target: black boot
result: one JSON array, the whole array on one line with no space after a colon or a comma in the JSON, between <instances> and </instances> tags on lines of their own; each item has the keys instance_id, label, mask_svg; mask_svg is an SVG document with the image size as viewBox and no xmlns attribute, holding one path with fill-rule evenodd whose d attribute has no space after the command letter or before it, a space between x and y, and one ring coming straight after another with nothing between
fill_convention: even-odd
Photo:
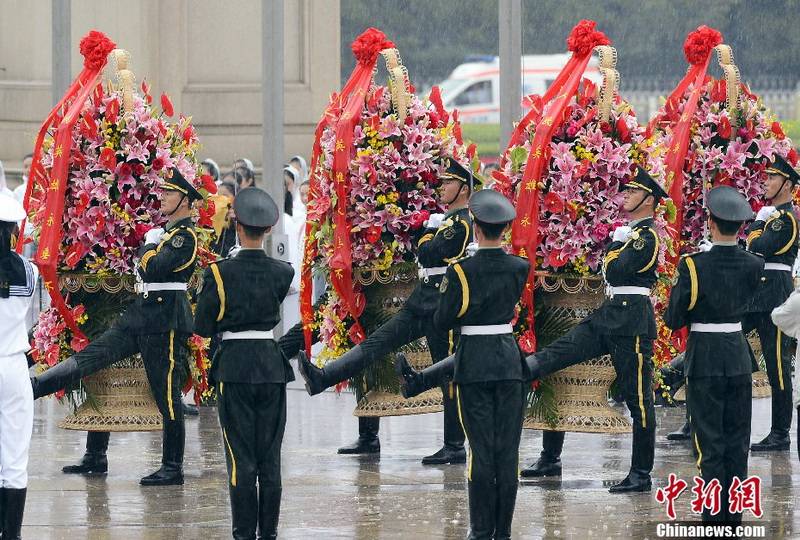
<instances>
[{"instance_id":1,"label":"black boot","mask_svg":"<svg viewBox=\"0 0 800 540\"><path fill-rule=\"evenodd\" d=\"M750 448L752 452L784 451L788 451L790 447L790 443L789 428L791 424L792 406L791 392L777 390L773 387L772 391L771 416L772 423L770 433L763 439L757 443L752 444Z\"/></svg>"},{"instance_id":2,"label":"black boot","mask_svg":"<svg viewBox=\"0 0 800 540\"><path fill-rule=\"evenodd\" d=\"M797 409L798 420L797 425L797 446L798 458L800 461L800 406L798 406Z\"/></svg>"},{"instance_id":3,"label":"black boot","mask_svg":"<svg viewBox=\"0 0 800 540\"><path fill-rule=\"evenodd\" d=\"M655 437L655 429L651 428L647 429L633 428L633 434L631 468L626 478L622 481L608 488L610 493L645 492L651 490L652 486L650 474L652 470L654 459Z\"/></svg>"},{"instance_id":4,"label":"black boot","mask_svg":"<svg viewBox=\"0 0 800 540\"><path fill-rule=\"evenodd\" d=\"M335 360L329 362L322 368L316 367L308 358L304 351L298 351L298 365L300 373L305 381L305 387L309 395L315 395L338 383L351 378L360 373L366 366L366 358L362 346L358 345Z\"/></svg>"},{"instance_id":5,"label":"black boot","mask_svg":"<svg viewBox=\"0 0 800 540\"><path fill-rule=\"evenodd\" d=\"M667 434L666 439L672 441L686 441L690 440L691 436L691 430L690 425L687 420L679 429L674 431Z\"/></svg>"},{"instance_id":6,"label":"black boot","mask_svg":"<svg viewBox=\"0 0 800 540\"><path fill-rule=\"evenodd\" d=\"M65 360L48 369L40 375L31 377L31 382L35 399L49 395L67 387L76 384L83 376L76 360L75 357L70 357Z\"/></svg>"},{"instance_id":7,"label":"black boot","mask_svg":"<svg viewBox=\"0 0 800 540\"><path fill-rule=\"evenodd\" d=\"M496 540L511 540L511 529L518 487L517 483L506 485L497 485L496 516L496 528L494 538Z\"/></svg>"},{"instance_id":8,"label":"black boot","mask_svg":"<svg viewBox=\"0 0 800 540\"><path fill-rule=\"evenodd\" d=\"M281 496L283 490L279 487L259 487L259 493L258 526L259 530L258 539L263 540L273 539L277 538L277 530L280 512Z\"/></svg>"},{"instance_id":9,"label":"black boot","mask_svg":"<svg viewBox=\"0 0 800 540\"><path fill-rule=\"evenodd\" d=\"M380 453L380 442L378 437L379 425L379 417L359 417L359 438L353 443L338 449L338 454L375 454Z\"/></svg>"},{"instance_id":10,"label":"black boot","mask_svg":"<svg viewBox=\"0 0 800 540\"><path fill-rule=\"evenodd\" d=\"M21 530L23 519L27 488L18 489L8 488L1 488L4 493L3 498L2 540L21 540Z\"/></svg>"},{"instance_id":11,"label":"black boot","mask_svg":"<svg viewBox=\"0 0 800 540\"><path fill-rule=\"evenodd\" d=\"M62 468L62 472L66 474L78 474L93 475L106 474L108 469L107 452L110 436L110 432L88 432L86 442L86 451L79 464L75 465L66 466Z\"/></svg>"},{"instance_id":12,"label":"black boot","mask_svg":"<svg viewBox=\"0 0 800 540\"><path fill-rule=\"evenodd\" d=\"M182 418L178 420L164 420L164 428L162 438L162 466L158 471L141 479L139 484L146 486L182 485L184 481L183 470L182 471L185 440L185 427Z\"/></svg>"},{"instance_id":13,"label":"black boot","mask_svg":"<svg viewBox=\"0 0 800 540\"><path fill-rule=\"evenodd\" d=\"M444 432L444 445L440 450L433 454L422 459L422 465L461 464L466 463L466 452L464 446L465 437L458 414L458 406L455 397L452 383L448 383L442 386L444 414L443 424Z\"/></svg>"},{"instance_id":14,"label":"black boot","mask_svg":"<svg viewBox=\"0 0 800 540\"><path fill-rule=\"evenodd\" d=\"M496 486L469 481L468 486L470 525L468 540L492 540L495 531L496 493Z\"/></svg>"},{"instance_id":15,"label":"black boot","mask_svg":"<svg viewBox=\"0 0 800 540\"><path fill-rule=\"evenodd\" d=\"M452 355L418 372L411 367L403 353L397 353L395 359L395 370L402 380L401 391L402 395L407 399L418 395L423 392L443 384L447 380L451 379L454 372L455 364L455 356Z\"/></svg>"},{"instance_id":16,"label":"black boot","mask_svg":"<svg viewBox=\"0 0 800 540\"><path fill-rule=\"evenodd\" d=\"M197 405L193 404L188 404L182 401L183 412L184 416L199 416L199 409Z\"/></svg>"},{"instance_id":17,"label":"black boot","mask_svg":"<svg viewBox=\"0 0 800 540\"><path fill-rule=\"evenodd\" d=\"M258 521L259 507L259 503L257 491L255 484L244 486L235 486L229 485L229 491L231 507L232 534L233 540L255 540L256 536L256 529Z\"/></svg>"},{"instance_id":18,"label":"black boot","mask_svg":"<svg viewBox=\"0 0 800 540\"><path fill-rule=\"evenodd\" d=\"M529 467L522 470L520 476L524 478L556 476L561 476L562 472L562 465L560 457L563 447L565 436L565 432L547 431L542 431L542 441L543 449L538 460Z\"/></svg>"}]
</instances>

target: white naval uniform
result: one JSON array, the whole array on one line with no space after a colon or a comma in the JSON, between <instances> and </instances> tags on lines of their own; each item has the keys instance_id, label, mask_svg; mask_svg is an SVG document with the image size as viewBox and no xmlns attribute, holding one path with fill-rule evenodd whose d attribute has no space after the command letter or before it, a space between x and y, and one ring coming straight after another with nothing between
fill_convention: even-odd
<instances>
[{"instance_id":1,"label":"white naval uniform","mask_svg":"<svg viewBox=\"0 0 800 540\"><path fill-rule=\"evenodd\" d=\"M38 276L38 269L29 261L21 257L26 271L26 285L10 286L9 298L0 298L0 390L0 487L4 488L21 489L26 487L28 478L27 472L28 456L33 424L33 396L25 353L30 348L27 335L26 322L26 315L30 306ZM11 257L20 257L16 254L12 253Z\"/></svg>"}]
</instances>

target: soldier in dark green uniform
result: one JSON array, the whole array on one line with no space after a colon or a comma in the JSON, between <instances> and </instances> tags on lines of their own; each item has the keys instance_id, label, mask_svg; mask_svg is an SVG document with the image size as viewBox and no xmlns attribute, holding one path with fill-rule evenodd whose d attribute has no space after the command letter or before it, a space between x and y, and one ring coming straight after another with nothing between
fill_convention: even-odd
<instances>
[{"instance_id":1,"label":"soldier in dark green uniform","mask_svg":"<svg viewBox=\"0 0 800 540\"><path fill-rule=\"evenodd\" d=\"M243 247L236 255L212 264L206 272L195 315L195 332L207 338L222 333L220 346L213 359L210 378L217 384L218 409L227 462L233 533L235 539L255 539L257 525L260 539L276 538L281 498L281 448L286 420L286 384L294 379L293 370L272 333L280 318L280 307L289 289L294 273L290 265L267 255L262 246L264 237L278 221L279 210L272 198L262 189L252 187L241 190L234 202L238 236Z\"/></svg>"},{"instance_id":2,"label":"soldier in dark green uniform","mask_svg":"<svg viewBox=\"0 0 800 540\"><path fill-rule=\"evenodd\" d=\"M767 170L764 196L768 205L760 209L755 220L748 229L747 246L750 251L762 255L765 259L765 270L743 323L745 335L755 328L759 336L771 390L771 430L765 438L751 446L751 451L788 451L790 447L789 431L792 420L792 380L791 365L793 353L792 338L779 330L770 319L771 311L783 303L793 291L792 266L798 254L798 225L792 198L793 189L800 180L800 176L781 156L776 156L775 162Z\"/></svg>"},{"instance_id":3,"label":"soldier in dark green uniform","mask_svg":"<svg viewBox=\"0 0 800 540\"><path fill-rule=\"evenodd\" d=\"M652 343L656 335L654 311L649 297L651 287L655 284L659 243L653 224L653 213L659 199L667 195L659 185L644 169L638 168L636 177L625 185L626 195L622 208L632 219L629 225L616 230L604 260L603 269L610 296L602 305L564 336L526 359L531 379L537 379L580 362L610 353L620 386L633 419L632 464L627 478L609 489L613 493L650 490L655 440L655 417L652 387ZM545 447L534 469L535 473L524 476L541 476L561 473L560 456L563 443L563 433L545 431L543 438ZM399 371L405 380L404 395L414 395L447 372L447 362L416 374L408 365L399 365Z\"/></svg>"},{"instance_id":4,"label":"soldier in dark green uniform","mask_svg":"<svg viewBox=\"0 0 800 540\"><path fill-rule=\"evenodd\" d=\"M472 225L466 205L475 182L472 172L453 159L449 159L447 169L442 178L441 202L448 207L447 215L432 215L418 243L417 256L420 268L420 281L401 309L388 321L368 336L366 340L323 368L315 367L301 351L299 366L309 394L314 395L344 380L354 377L371 364L400 347L424 336L427 340L432 359L437 362L449 355L457 337L453 332L436 330L431 322L439 296L439 287L448 265L465 254L467 246L472 241ZM464 448L464 435L457 418L457 409L451 385L443 380L444 410L444 446L436 453L423 459L423 464L463 463L467 457ZM376 435L373 441L363 441L362 445L377 452L380 447Z\"/></svg>"},{"instance_id":5,"label":"soldier in dark green uniform","mask_svg":"<svg viewBox=\"0 0 800 540\"><path fill-rule=\"evenodd\" d=\"M456 261L449 267L440 287L441 294L433 322L441 332L459 327L461 336L455 354L454 378L460 415L470 448L467 469L471 539L509 539L518 483L517 474L519 445L525 404L525 394L522 355L512 332L511 322L529 272L529 263L524 259L506 254L501 246L503 233L515 216L514 208L504 196L492 190L483 190L470 197L469 207L475 221L475 236L479 246L475 255Z\"/></svg>"},{"instance_id":6,"label":"soldier in dark green uniform","mask_svg":"<svg viewBox=\"0 0 800 540\"><path fill-rule=\"evenodd\" d=\"M707 483L716 478L721 483L721 512L712 516L708 510L704 511L703 521L741 521L741 515L728 513L728 493L733 477L746 480L752 406L751 356L748 343L742 331L742 320L762 275L764 263L762 258L738 247L737 234L743 222L752 218L753 214L745 198L733 187L721 186L708 191L706 203L710 217L710 229L714 245L709 251L684 256L679 263L677 283L673 286L664 319L667 326L674 330L688 326L690 331L686 351L687 401L698 466L702 477Z\"/></svg>"},{"instance_id":7,"label":"soldier in dark green uniform","mask_svg":"<svg viewBox=\"0 0 800 540\"><path fill-rule=\"evenodd\" d=\"M186 286L196 267L197 239L191 217L191 204L203 196L174 168L171 177L164 182L160 209L169 219L166 230L155 229L148 232L140 252L141 259L137 269L137 297L112 326L82 351L31 379L35 398L48 395L122 359L141 353L153 395L163 419L163 445L162 466L157 472L141 479L141 485L164 485L183 484L183 461L185 434L181 390L188 374L188 340L193 330L193 319ZM90 434L87 440L87 452L80 464L63 472L105 473L107 469L106 449L108 444L108 433Z\"/></svg>"}]
</instances>

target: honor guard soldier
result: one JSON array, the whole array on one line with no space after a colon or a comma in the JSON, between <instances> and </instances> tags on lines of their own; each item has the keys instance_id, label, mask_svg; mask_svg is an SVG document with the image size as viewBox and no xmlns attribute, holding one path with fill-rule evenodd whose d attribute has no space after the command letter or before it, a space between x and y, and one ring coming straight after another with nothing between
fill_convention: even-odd
<instances>
[{"instance_id":1,"label":"honor guard soldier","mask_svg":"<svg viewBox=\"0 0 800 540\"><path fill-rule=\"evenodd\" d=\"M5 540L20 540L28 477L27 471L28 456L33 424L33 397L29 381L28 366L25 354L30 348L26 325L26 315L31 304L38 277L38 270L31 262L12 251L14 234L18 224L26 215L22 205L11 196L0 194L0 326L3 330L0 334L0 539Z\"/></svg>"},{"instance_id":2,"label":"honor guard soldier","mask_svg":"<svg viewBox=\"0 0 800 540\"><path fill-rule=\"evenodd\" d=\"M286 420L286 384L294 379L293 370L273 335L273 328L279 323L281 305L289 289L294 273L289 264L268 256L262 247L264 238L278 221L279 210L272 198L262 189L252 187L241 190L233 202L241 248L235 256L213 263L206 272L197 305L195 332L207 338L222 333L220 346L213 359L210 378L216 384L219 416L227 464L233 535L235 539L255 539L257 526L259 539L276 538L281 498L281 450Z\"/></svg>"},{"instance_id":3,"label":"honor guard soldier","mask_svg":"<svg viewBox=\"0 0 800 540\"><path fill-rule=\"evenodd\" d=\"M715 515L704 509L703 521L740 522L741 514L729 514L728 494L733 478L746 479L752 403L751 352L742 328L742 320L762 275L764 263L762 258L740 248L737 243L737 235L743 222L752 218L753 214L745 198L734 187L720 186L709 191L706 198L713 246L710 250L685 256L679 262L677 283L673 286L664 319L670 329L689 328L686 352L687 400L698 468L704 481L708 483L715 479L720 483L721 511Z\"/></svg>"},{"instance_id":4,"label":"honor guard soldier","mask_svg":"<svg viewBox=\"0 0 800 540\"><path fill-rule=\"evenodd\" d=\"M800 180L800 175L782 157L776 156L775 161L766 171L765 191L764 195L768 205L760 209L755 220L748 229L747 246L749 250L763 256L765 260L764 271L743 323L745 334L755 329L759 337L771 390L771 430L765 438L751 446L751 451L788 451L790 446L789 430L792 422L792 338L779 330L771 320L770 313L787 299L793 290L792 267L798 254L798 225L792 198L793 189Z\"/></svg>"},{"instance_id":5,"label":"honor guard soldier","mask_svg":"<svg viewBox=\"0 0 800 540\"><path fill-rule=\"evenodd\" d=\"M314 395L340 382L351 378L362 372L365 368L401 347L425 335L434 364L449 355L457 337L454 332L435 329L431 320L439 298L439 287L449 264L463 256L472 240L472 224L466 207L476 179L470 170L453 159L447 159L447 168L442 178L440 202L448 208L447 215L433 214L427 222L425 231L418 242L417 257L420 267L420 281L401 309L388 321L368 336L366 340L337 359L318 369L301 351L299 366L309 394ZM443 381L444 421L444 446L434 454L423 459L423 464L464 463L466 458L463 430L458 422L457 408L450 382ZM371 445L377 453L380 447L376 436Z\"/></svg>"},{"instance_id":6,"label":"honor guard soldier","mask_svg":"<svg viewBox=\"0 0 800 540\"><path fill-rule=\"evenodd\" d=\"M526 393L521 352L512 333L511 321L529 273L529 263L524 259L505 253L501 246L502 235L516 215L513 206L502 194L491 190L483 190L470 197L469 208L474 218L475 232L478 248L474 255L455 262L448 268L440 288L440 298L433 322L440 331L460 328L460 337L455 353L454 379L460 417L470 446L467 469L470 522L470 539L505 539L510 538L518 481L517 477L518 457Z\"/></svg>"},{"instance_id":7,"label":"honor guard soldier","mask_svg":"<svg viewBox=\"0 0 800 540\"><path fill-rule=\"evenodd\" d=\"M197 240L191 215L193 201L202 200L202 196L175 168L164 182L161 197L161 212L170 219L165 229L152 229L146 234L137 269L137 297L112 326L80 352L31 379L36 399L78 382L81 378L137 353L141 354L152 393L163 419L162 466L158 471L141 479L141 485L168 485L183 484L183 461L185 434L181 390L188 375L188 341L193 329L193 318L186 287L196 268ZM79 465L63 469L65 473L106 473L108 434L90 432L87 441L87 451Z\"/></svg>"},{"instance_id":8,"label":"honor guard soldier","mask_svg":"<svg viewBox=\"0 0 800 540\"><path fill-rule=\"evenodd\" d=\"M655 284L659 244L659 239L653 227L653 209L666 194L658 183L640 167L636 176L623 187L625 194L623 209L631 218L629 225L617 228L604 258L603 269L610 296L603 304L569 332L542 350L526 358L530 379L537 379L575 364L607 354L611 356L622 392L633 419L632 463L628 477L608 490L613 493L650 490L655 440L655 417L652 387L652 344L656 334L654 311L649 297L651 287ZM543 476L561 473L560 455L563 442L563 433L545 431L543 438L545 446L538 462L522 476ZM401 362L397 369L405 380L404 395L415 395L447 372L446 362L417 374L406 364Z\"/></svg>"}]
</instances>

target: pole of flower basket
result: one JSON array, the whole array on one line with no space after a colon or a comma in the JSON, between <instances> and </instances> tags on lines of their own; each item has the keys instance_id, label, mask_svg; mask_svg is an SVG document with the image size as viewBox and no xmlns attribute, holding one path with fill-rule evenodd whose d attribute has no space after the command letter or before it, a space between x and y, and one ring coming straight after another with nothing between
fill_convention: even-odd
<instances>
[{"instance_id":1,"label":"pole of flower basket","mask_svg":"<svg viewBox=\"0 0 800 540\"><path fill-rule=\"evenodd\" d=\"M506 147L514 127L514 122L520 118L521 88L522 84L521 72L522 42L521 24L522 14L521 0L499 0L499 67L500 71L499 90L500 120L500 148Z\"/></svg>"},{"instance_id":2,"label":"pole of flower basket","mask_svg":"<svg viewBox=\"0 0 800 540\"><path fill-rule=\"evenodd\" d=\"M52 85L52 103L57 104L69 87L71 80L71 71L70 54L72 45L71 40L71 0L52 0L52 65L51 69Z\"/></svg>"}]
</instances>

